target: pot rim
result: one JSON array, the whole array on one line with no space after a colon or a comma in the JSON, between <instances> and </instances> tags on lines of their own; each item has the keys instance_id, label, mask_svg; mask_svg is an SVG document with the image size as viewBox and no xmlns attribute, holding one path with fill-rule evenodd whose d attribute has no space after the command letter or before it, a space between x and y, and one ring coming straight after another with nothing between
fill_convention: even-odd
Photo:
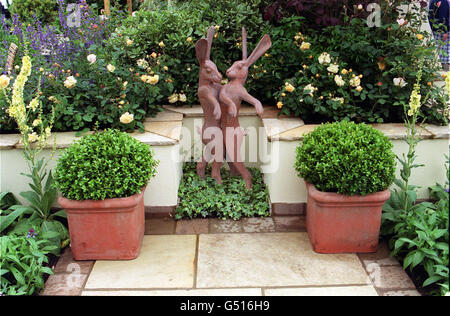
<instances>
[{"instance_id":1,"label":"pot rim","mask_svg":"<svg viewBox=\"0 0 450 316\"><path fill-rule=\"evenodd\" d=\"M86 200L71 200L61 195L58 199L58 203L65 209L108 209L112 208L121 209L133 207L139 203L143 198L144 192L147 186L144 186L139 193L126 197L115 198L111 198L103 200L94 200L90 199Z\"/></svg>"},{"instance_id":2,"label":"pot rim","mask_svg":"<svg viewBox=\"0 0 450 316\"><path fill-rule=\"evenodd\" d=\"M312 184L305 181L308 191L308 195L315 200L320 203L326 203L347 204L360 203L373 205L374 204L384 204L386 200L390 198L390 192L389 188L385 190L365 195L353 195L353 196L341 194L333 192L324 192L319 190Z\"/></svg>"}]
</instances>

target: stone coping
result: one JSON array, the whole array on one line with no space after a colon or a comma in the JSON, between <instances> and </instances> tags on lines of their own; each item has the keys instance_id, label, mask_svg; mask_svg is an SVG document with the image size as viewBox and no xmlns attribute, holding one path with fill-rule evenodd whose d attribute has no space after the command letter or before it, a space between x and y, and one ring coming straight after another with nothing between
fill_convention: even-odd
<instances>
[{"instance_id":1,"label":"stone coping","mask_svg":"<svg viewBox=\"0 0 450 316\"><path fill-rule=\"evenodd\" d=\"M144 143L153 146L169 146L178 144L180 139L183 115L172 112L167 111L158 113L155 117L147 118L144 123L145 133L137 132L130 133L131 136ZM52 149L55 144L55 149L63 149L68 147L75 141L81 138L76 136L76 132L56 132L58 133L53 133L46 143L45 149ZM18 134L0 134L0 150L5 150L17 148L23 148L23 144L20 143L21 136Z\"/></svg>"},{"instance_id":2,"label":"stone coping","mask_svg":"<svg viewBox=\"0 0 450 316\"><path fill-rule=\"evenodd\" d=\"M307 124L278 133L274 134L268 134L268 141L301 141L305 135L312 131L320 125L316 124ZM384 124L368 124L384 133L390 140L402 140L406 135L406 129L403 123L388 123ZM423 139L450 139L450 131L449 126L426 125L424 129L422 129L420 137ZM263 118L264 126L266 124ZM419 131L421 128L419 125L418 127Z\"/></svg>"},{"instance_id":3,"label":"stone coping","mask_svg":"<svg viewBox=\"0 0 450 316\"><path fill-rule=\"evenodd\" d=\"M203 117L203 111L201 105L184 106L178 107L170 105L164 105L163 108L170 112L177 113L182 115L186 118L194 118ZM242 104L239 113L239 117L253 116L257 116L255 108L253 106L246 104ZM273 106L263 105L264 113L263 118L277 118L280 110ZM279 115L282 117L288 118L288 116L284 115Z\"/></svg>"},{"instance_id":4,"label":"stone coping","mask_svg":"<svg viewBox=\"0 0 450 316\"><path fill-rule=\"evenodd\" d=\"M175 107L170 105L163 106L166 110L158 113L155 117L147 118L144 123L145 133L135 132L131 133L130 135L142 142L152 146L169 146L178 144L181 136L181 131L183 118L203 117L203 112L200 105L190 107L190 106ZM264 127L269 141L301 141L305 135L316 128L319 124L305 124L300 118L290 117L283 115L279 115L279 110L274 107L265 106L262 121ZM48 140L45 148L50 149L56 144L56 149L62 149L68 147L80 137L75 136L76 132L59 132L53 134ZM385 124L370 124L375 128L383 132L389 139L394 140L403 139L406 134L406 129L403 123L389 123ZM450 131L449 126L426 125L421 134L421 139L450 139ZM20 142L20 134L0 134L0 150L4 150L24 147ZM247 105L242 105L240 112L240 117L257 116L254 107Z\"/></svg>"}]
</instances>

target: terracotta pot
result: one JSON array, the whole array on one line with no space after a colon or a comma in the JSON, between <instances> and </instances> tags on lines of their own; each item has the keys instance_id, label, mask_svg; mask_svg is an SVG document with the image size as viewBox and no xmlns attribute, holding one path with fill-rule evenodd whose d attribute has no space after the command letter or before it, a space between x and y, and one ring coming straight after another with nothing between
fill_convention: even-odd
<instances>
[{"instance_id":1,"label":"terracotta pot","mask_svg":"<svg viewBox=\"0 0 450 316\"><path fill-rule=\"evenodd\" d=\"M68 220L72 254L75 260L127 260L136 258L138 256L144 234L145 226L145 216L143 195L145 188L140 193L129 197L100 200L88 200L80 201L72 200L62 197L58 199L59 204L66 210Z\"/></svg>"},{"instance_id":2,"label":"terracotta pot","mask_svg":"<svg viewBox=\"0 0 450 316\"><path fill-rule=\"evenodd\" d=\"M308 191L308 195L306 219L307 232L314 251L321 253L368 253L377 251L382 210L382 206L390 196L390 191L388 190L364 196L347 196L335 193L325 192L321 192L312 184L306 183Z\"/></svg>"}]
</instances>

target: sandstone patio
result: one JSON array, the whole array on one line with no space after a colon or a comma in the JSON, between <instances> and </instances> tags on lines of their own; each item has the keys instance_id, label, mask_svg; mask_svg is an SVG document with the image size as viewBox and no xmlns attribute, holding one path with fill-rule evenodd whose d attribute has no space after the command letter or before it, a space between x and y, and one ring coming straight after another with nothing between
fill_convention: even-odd
<instances>
[{"instance_id":1,"label":"sandstone patio","mask_svg":"<svg viewBox=\"0 0 450 316\"><path fill-rule=\"evenodd\" d=\"M55 274L48 279L42 295L65 295L176 296L300 296L319 295L360 296L420 295L413 283L396 260L390 257L386 245L382 243L376 254L318 254L312 251L305 228L305 216L274 216L269 218L249 218L238 221L213 219L200 219L175 221L170 218L151 218L146 220L146 231L139 257L130 261L73 261L70 248L66 249L55 268Z\"/></svg>"}]
</instances>

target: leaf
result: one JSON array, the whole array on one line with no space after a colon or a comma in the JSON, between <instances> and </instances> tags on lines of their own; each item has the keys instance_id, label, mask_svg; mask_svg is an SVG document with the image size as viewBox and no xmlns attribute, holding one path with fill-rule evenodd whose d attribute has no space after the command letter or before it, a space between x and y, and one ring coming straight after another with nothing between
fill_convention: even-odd
<instances>
[{"instance_id":1,"label":"leaf","mask_svg":"<svg viewBox=\"0 0 450 316\"><path fill-rule=\"evenodd\" d=\"M4 232L2 231L4 230L13 223L15 219L21 215L29 209L28 207L22 207L14 210L13 212L6 216L1 216L0 219L0 232Z\"/></svg>"},{"instance_id":2,"label":"leaf","mask_svg":"<svg viewBox=\"0 0 450 316\"><path fill-rule=\"evenodd\" d=\"M27 191L25 192L21 192L20 195L30 202L35 209L38 210L40 209L40 200L39 195L32 191Z\"/></svg>"},{"instance_id":3,"label":"leaf","mask_svg":"<svg viewBox=\"0 0 450 316\"><path fill-rule=\"evenodd\" d=\"M17 199L12 192L1 192L0 195L0 209L6 209L13 205L19 204L18 200Z\"/></svg>"},{"instance_id":4,"label":"leaf","mask_svg":"<svg viewBox=\"0 0 450 316\"><path fill-rule=\"evenodd\" d=\"M425 287L429 285L437 282L441 280L443 278L439 276L430 276L430 277L426 279L423 283L423 287Z\"/></svg>"},{"instance_id":5,"label":"leaf","mask_svg":"<svg viewBox=\"0 0 450 316\"><path fill-rule=\"evenodd\" d=\"M48 217L52 219L54 217L59 217L67 219L67 214L65 210L62 210L58 211L50 215L52 216Z\"/></svg>"},{"instance_id":6,"label":"leaf","mask_svg":"<svg viewBox=\"0 0 450 316\"><path fill-rule=\"evenodd\" d=\"M10 270L14 276L17 281L18 284L20 285L24 285L26 284L25 280L23 276L15 267L11 266L10 269Z\"/></svg>"}]
</instances>

